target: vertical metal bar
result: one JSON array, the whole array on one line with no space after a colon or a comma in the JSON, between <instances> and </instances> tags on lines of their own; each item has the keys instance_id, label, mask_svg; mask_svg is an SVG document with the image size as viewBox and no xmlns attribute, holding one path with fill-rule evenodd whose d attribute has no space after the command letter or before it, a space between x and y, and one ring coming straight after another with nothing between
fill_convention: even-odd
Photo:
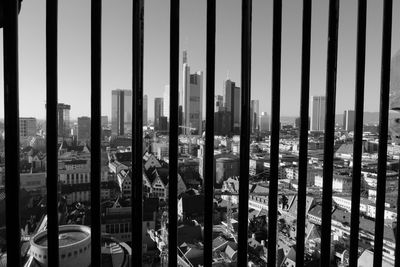
<instances>
[{"instance_id":1,"label":"vertical metal bar","mask_svg":"<svg viewBox=\"0 0 400 267\"><path fill-rule=\"evenodd\" d=\"M310 57L311 35L311 30L312 0L303 0L302 48L302 61L301 84L301 101L300 116L301 120L300 125L300 140L299 163L299 182L298 195L297 226L296 258L296 266L304 266L304 248L306 209L307 178L308 154L308 141L309 109L309 95L310 73Z\"/></svg>"},{"instance_id":2,"label":"vertical metal bar","mask_svg":"<svg viewBox=\"0 0 400 267\"><path fill-rule=\"evenodd\" d=\"M395 266L400 266L400 231L396 231L396 239L395 258ZM397 214L400 214L400 188L399 186L400 184L398 184L398 188L397 207ZM398 219L396 223L396 229L400 229L400 220ZM400 181L400 169L399 172L399 176L398 180Z\"/></svg>"},{"instance_id":3,"label":"vertical metal bar","mask_svg":"<svg viewBox=\"0 0 400 267\"><path fill-rule=\"evenodd\" d=\"M337 69L338 26L339 16L339 0L330 0L329 7L328 45L326 87L326 102L325 125L324 157L323 180L322 220L321 253L321 266L330 266L330 251L331 245L330 241L331 235L332 194L333 168L334 138L335 122L336 85Z\"/></svg>"},{"instance_id":4,"label":"vertical metal bar","mask_svg":"<svg viewBox=\"0 0 400 267\"><path fill-rule=\"evenodd\" d=\"M102 0L92 0L91 3L91 138L90 142L91 152L91 221L91 240L92 244L91 249L91 266L101 266L101 230L100 199L101 165L101 22Z\"/></svg>"},{"instance_id":5,"label":"vertical metal bar","mask_svg":"<svg viewBox=\"0 0 400 267\"><path fill-rule=\"evenodd\" d=\"M215 48L216 26L216 0L207 0L207 34L206 69L206 118L205 155L204 168L205 172L204 179L205 203L204 208L204 266L208 266L211 267L213 257L212 253L213 245L212 247L213 215L213 208L214 190L213 185L214 169L213 165L214 159L214 106L215 84Z\"/></svg>"},{"instance_id":6,"label":"vertical metal bar","mask_svg":"<svg viewBox=\"0 0 400 267\"><path fill-rule=\"evenodd\" d=\"M170 108L169 149L169 203L168 207L169 211L168 226L168 265L172 267L177 265L177 192L178 160L178 116L179 94L179 48L180 12L180 0L170 0L171 7L170 8Z\"/></svg>"},{"instance_id":7,"label":"vertical metal bar","mask_svg":"<svg viewBox=\"0 0 400 267\"><path fill-rule=\"evenodd\" d=\"M367 0L358 0L358 7L357 38L356 78L355 111L354 145L353 152L353 174L352 193L351 222L350 245L350 255L349 262L350 266L357 266L358 257L359 225L359 221L360 211L359 213L360 201L361 172L363 133L364 92L365 74L365 61L366 39L366 24L367 4Z\"/></svg>"},{"instance_id":8,"label":"vertical metal bar","mask_svg":"<svg viewBox=\"0 0 400 267\"><path fill-rule=\"evenodd\" d=\"M48 266L59 266L59 260L58 221L58 210L57 206L58 202L58 152L57 148L58 130L57 124L58 78L58 62L57 58L58 54L58 32L57 28L58 24L58 0L47 0L46 3L46 97L47 101L46 116L46 138L47 160L47 213L48 221L47 225L48 237Z\"/></svg>"},{"instance_id":9,"label":"vertical metal bar","mask_svg":"<svg viewBox=\"0 0 400 267\"><path fill-rule=\"evenodd\" d=\"M270 154L270 171L269 192L268 201L269 205L268 216L268 266L276 267L277 219L277 211L278 207L277 203L278 195L279 158L279 144L280 122L280 95L281 73L281 42L282 20L282 0L274 0L273 9L273 31L272 64L272 92L271 105L272 109L271 114L271 131Z\"/></svg>"},{"instance_id":10,"label":"vertical metal bar","mask_svg":"<svg viewBox=\"0 0 400 267\"><path fill-rule=\"evenodd\" d=\"M376 207L375 233L374 246L374 258L373 262L375 267L379 267L382 266L382 252L383 248L384 226L385 199L386 187L386 175L388 128L389 97L390 81L391 53L392 25L392 14L393 0L385 0L383 6L382 54L381 59L381 81L380 104L379 133L378 162L377 192Z\"/></svg>"},{"instance_id":11,"label":"vertical metal bar","mask_svg":"<svg viewBox=\"0 0 400 267\"><path fill-rule=\"evenodd\" d=\"M19 88L18 65L18 0L7 0L3 2L5 4L3 13L5 17L3 46L4 56L4 90L5 138L5 182L6 204L6 223L7 255L7 262L8 266L20 266L20 244L21 242L19 204L19 189L20 185L19 154L20 149L19 138L19 102L18 94Z\"/></svg>"},{"instance_id":12,"label":"vertical metal bar","mask_svg":"<svg viewBox=\"0 0 400 267\"><path fill-rule=\"evenodd\" d=\"M239 202L239 211L238 242L238 266L247 266L248 214L248 203L249 193L248 189L249 177L249 154L250 132L250 109L251 87L251 48L252 42L251 38L252 28L252 0L242 0L242 20L241 53L241 84L242 88L241 99L241 106L242 104L241 115L240 154L240 171Z\"/></svg>"},{"instance_id":13,"label":"vertical metal bar","mask_svg":"<svg viewBox=\"0 0 400 267\"><path fill-rule=\"evenodd\" d=\"M132 79L133 97L132 102L134 106L132 110L133 111L132 130L133 128L132 158L133 162L132 167L133 173L132 177L134 186L132 189L132 209L131 218L133 227L132 234L133 255L132 256L132 266L142 266L142 241L143 199L143 195L142 191L143 187L142 169L143 153L142 149L143 147L143 81L142 77L143 73L143 55L142 51L143 41L143 13L144 5L143 0L135 0L133 4L133 51L132 56L133 70Z\"/></svg>"}]
</instances>

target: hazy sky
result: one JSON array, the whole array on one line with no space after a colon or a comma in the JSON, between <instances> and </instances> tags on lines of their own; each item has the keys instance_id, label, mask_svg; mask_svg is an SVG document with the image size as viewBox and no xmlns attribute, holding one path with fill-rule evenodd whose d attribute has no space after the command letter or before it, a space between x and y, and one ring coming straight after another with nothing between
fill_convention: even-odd
<instances>
[{"instance_id":1,"label":"hazy sky","mask_svg":"<svg viewBox=\"0 0 400 267\"><path fill-rule=\"evenodd\" d=\"M71 118L90 114L90 0L59 0L59 102L71 104ZM20 115L45 118L45 0L25 0L19 17L20 101ZM111 90L117 88L131 88L131 17L132 11L131 0L103 0L102 113L111 116ZM149 97L149 119L154 115L154 97L162 97L164 86L169 83L169 0L145 0L144 91ZM282 92L281 115L299 115L300 89L301 21L302 5L300 0L283 0L282 67ZM270 113L272 36L272 0L253 0L252 99L260 99L260 110ZM228 76L240 85L240 66L241 0L217 0L216 87L216 94L222 94L222 82ZM354 91L357 0L341 1L340 17L337 95L337 113L342 113L344 109L352 109L354 105ZM187 49L189 62L192 72L205 69L206 23L206 0L181 0L181 49ZM365 111L379 111L380 67L382 16L382 1L368 1L366 80ZM325 95L327 29L328 17L328 0L313 0L311 72L311 95ZM392 54L400 48L400 16L394 16L393 30ZM3 103L3 64L0 65L0 102ZM394 14L400 14L400 1L394 1ZM0 117L5 113L2 107ZM0 63L4 59L1 52ZM2 33L0 47L2 52Z\"/></svg>"}]
</instances>

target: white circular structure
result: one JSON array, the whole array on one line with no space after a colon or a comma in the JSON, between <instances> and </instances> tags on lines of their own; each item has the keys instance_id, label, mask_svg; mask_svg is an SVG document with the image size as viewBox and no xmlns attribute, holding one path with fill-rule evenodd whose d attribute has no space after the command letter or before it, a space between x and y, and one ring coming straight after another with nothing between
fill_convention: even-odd
<instances>
[{"instance_id":1,"label":"white circular structure","mask_svg":"<svg viewBox=\"0 0 400 267\"><path fill-rule=\"evenodd\" d=\"M60 267L75 267L79 266L86 267L90 265L91 261L91 252L90 248L91 244L91 232L90 227L79 225L64 225L59 227L59 259ZM47 231L43 231L38 233L31 239L30 244L31 242L30 254L39 262L41 266L47 266L48 257L47 238Z\"/></svg>"}]
</instances>

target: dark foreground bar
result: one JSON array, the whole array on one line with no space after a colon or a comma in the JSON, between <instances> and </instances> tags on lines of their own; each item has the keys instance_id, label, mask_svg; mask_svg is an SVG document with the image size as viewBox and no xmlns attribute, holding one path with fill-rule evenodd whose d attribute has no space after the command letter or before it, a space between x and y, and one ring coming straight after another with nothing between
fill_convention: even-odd
<instances>
[{"instance_id":1,"label":"dark foreground bar","mask_svg":"<svg viewBox=\"0 0 400 267\"><path fill-rule=\"evenodd\" d=\"M58 202L58 153L57 112L58 90L58 63L57 59L58 49L57 50L58 43L57 39L58 29L58 0L47 0L46 5L46 97L47 101L46 116L46 128L47 170L47 209L48 221L47 225L48 235L48 266L59 266L59 259L58 222L58 210L57 206Z\"/></svg>"},{"instance_id":2,"label":"dark foreground bar","mask_svg":"<svg viewBox=\"0 0 400 267\"><path fill-rule=\"evenodd\" d=\"M6 204L6 228L7 250L7 262L8 266L20 266L20 241L21 237L20 226L19 199L20 178L19 171L19 153L20 149L19 138L19 100L18 96L19 88L18 65L18 8L16 0L8 0L3 1L5 18L3 42L4 60L4 88L5 134L5 182Z\"/></svg>"},{"instance_id":3,"label":"dark foreground bar","mask_svg":"<svg viewBox=\"0 0 400 267\"><path fill-rule=\"evenodd\" d=\"M132 206L131 218L133 227L132 230L132 259L131 266L142 266L142 241L143 199L143 182L142 178L143 174L142 165L143 157L143 153L142 149L143 145L143 66L143 55L142 51L143 41L143 13L144 5L143 0L135 0L133 3L133 25L132 29L133 39L133 47L132 60L133 68L132 79L133 97L132 102L134 106L132 110L134 120L132 121L133 137L132 149L133 173L132 177L134 178L132 192Z\"/></svg>"},{"instance_id":4,"label":"dark foreground bar","mask_svg":"<svg viewBox=\"0 0 400 267\"><path fill-rule=\"evenodd\" d=\"M374 251L374 267L378 267L382 266L382 255L384 231L384 221L386 186L386 175L388 128L389 97L390 81L391 51L392 27L392 14L393 0L385 0L383 7L383 18L381 68L381 80L380 103L379 134L378 161L377 193L376 204L376 217L375 228Z\"/></svg>"},{"instance_id":5,"label":"dark foreground bar","mask_svg":"<svg viewBox=\"0 0 400 267\"><path fill-rule=\"evenodd\" d=\"M102 0L92 0L91 3L91 140L90 144L91 152L91 220L91 240L92 244L91 249L91 266L101 266L101 227L100 204L101 199L100 194L101 168L101 24Z\"/></svg>"},{"instance_id":6,"label":"dark foreground bar","mask_svg":"<svg viewBox=\"0 0 400 267\"><path fill-rule=\"evenodd\" d=\"M298 202L297 219L296 262L296 266L304 266L304 249L305 243L304 239L305 233L306 205L307 174L308 154L308 133L309 101L310 68L310 55L311 33L311 16L312 4L311 0L303 0L303 9L302 56L301 85L301 96L300 115L301 119L300 128L300 140L299 163L299 175Z\"/></svg>"},{"instance_id":7,"label":"dark foreground bar","mask_svg":"<svg viewBox=\"0 0 400 267\"><path fill-rule=\"evenodd\" d=\"M169 141L169 201L168 210L169 214L168 237L168 266L173 267L177 265L177 187L178 165L178 116L179 94L179 37L180 9L180 0L171 0L170 15L170 118Z\"/></svg>"},{"instance_id":8,"label":"dark foreground bar","mask_svg":"<svg viewBox=\"0 0 400 267\"><path fill-rule=\"evenodd\" d=\"M242 25L241 48L241 93L241 118L240 151L240 171L239 202L239 215L238 238L238 253L237 266L247 266L247 251L248 229L248 203L249 193L248 189L249 177L249 154L250 132L250 104L251 82L251 53L252 9L252 0L242 0Z\"/></svg>"},{"instance_id":9,"label":"dark foreground bar","mask_svg":"<svg viewBox=\"0 0 400 267\"><path fill-rule=\"evenodd\" d=\"M366 18L367 4L366 0L359 0L358 3L357 42L356 73L356 81L355 108L354 137L353 160L353 172L352 197L351 201L352 205L351 210L351 223L350 246L350 255L349 262L350 266L357 266L358 257L359 225L359 218L360 214L359 210L360 202L361 172L363 133L364 91L365 73L366 25Z\"/></svg>"},{"instance_id":10,"label":"dark foreground bar","mask_svg":"<svg viewBox=\"0 0 400 267\"><path fill-rule=\"evenodd\" d=\"M206 155L204 163L204 190L205 194L204 217L204 266L211 267L213 258L213 255L212 251L213 247L212 243L213 239L212 230L213 232L213 208L212 210L214 197L213 191L214 181L214 123L214 106L215 84L215 45L216 23L216 0L207 0L207 28L206 73L206 134L205 138L206 142L205 147L205 153Z\"/></svg>"},{"instance_id":11,"label":"dark foreground bar","mask_svg":"<svg viewBox=\"0 0 400 267\"><path fill-rule=\"evenodd\" d=\"M273 7L273 25L272 58L272 92L271 105L272 109L271 114L271 130L270 153L270 171L269 192L268 201L269 205L268 216L268 266L275 267L276 263L277 224L278 194L279 152L280 115L280 97L281 75L281 44L282 22L282 0L274 0Z\"/></svg>"},{"instance_id":12,"label":"dark foreground bar","mask_svg":"<svg viewBox=\"0 0 400 267\"><path fill-rule=\"evenodd\" d=\"M328 41L327 69L326 84L326 104L325 127L324 155L323 180L322 220L321 253L321 266L330 266L331 232L332 198L333 165L334 143L335 119L336 89L337 59L338 35L339 7L339 0L330 0L329 5L329 18Z\"/></svg>"}]
</instances>

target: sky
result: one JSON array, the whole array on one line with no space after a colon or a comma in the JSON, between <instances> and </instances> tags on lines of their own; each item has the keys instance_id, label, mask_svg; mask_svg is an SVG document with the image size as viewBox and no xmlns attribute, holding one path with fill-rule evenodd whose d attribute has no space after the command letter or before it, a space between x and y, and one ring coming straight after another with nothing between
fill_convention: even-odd
<instances>
[{"instance_id":1,"label":"sky","mask_svg":"<svg viewBox=\"0 0 400 267\"><path fill-rule=\"evenodd\" d=\"M59 102L71 105L71 118L90 115L90 0L59 0L59 78L58 82ZM19 18L19 44L20 116L31 116L41 119L45 117L46 86L45 79L45 0L24 0ZM111 90L119 88L130 89L132 82L132 30L132 0L103 0L102 81L102 114L111 116ZM144 61L144 93L148 95L148 109L149 119L154 116L154 97L162 97L165 85L169 84L169 0L145 0ZM302 1L296 0L283 0L281 103L281 114L287 116L298 116L300 108L300 93ZM253 0L252 67L251 98L260 100L260 112L266 111L270 115L271 99L272 33L272 0ZM241 0L217 0L216 65L215 86L216 94L222 94L223 81L228 77L240 86ZM354 108L357 0L347 0L340 3L337 87L336 114ZM206 0L181 0L180 50L188 50L188 61L192 72L202 70L206 74ZM365 111L379 111L380 67L382 18L382 1L368 1L367 30L365 104ZM312 27L310 95L325 95L328 16L328 0L313 0ZM393 16L393 28L392 55L400 48L400 16ZM3 65L0 64L0 103L3 103ZM394 1L393 14L400 14L400 1ZM0 49L3 50L2 30L0 30ZM4 108L0 108L0 117L4 116ZM3 53L0 53L0 62L3 62Z\"/></svg>"}]
</instances>

